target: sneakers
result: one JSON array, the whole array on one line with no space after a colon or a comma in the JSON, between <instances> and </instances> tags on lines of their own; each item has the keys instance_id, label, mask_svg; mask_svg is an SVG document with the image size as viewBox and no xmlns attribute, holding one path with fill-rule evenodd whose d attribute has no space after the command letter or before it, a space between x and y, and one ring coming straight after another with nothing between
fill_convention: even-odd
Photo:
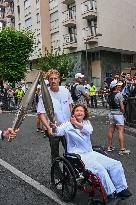
<instances>
[{"instance_id":1,"label":"sneakers","mask_svg":"<svg viewBox=\"0 0 136 205\"><path fill-rule=\"evenodd\" d=\"M109 146L107 149L108 152L111 152L115 150L115 147L113 146Z\"/></svg>"},{"instance_id":2,"label":"sneakers","mask_svg":"<svg viewBox=\"0 0 136 205\"><path fill-rule=\"evenodd\" d=\"M37 128L37 132L40 132L42 130L39 128Z\"/></svg>"},{"instance_id":3,"label":"sneakers","mask_svg":"<svg viewBox=\"0 0 136 205\"><path fill-rule=\"evenodd\" d=\"M124 190L116 194L116 196L122 198L126 198L132 196L132 193L127 189Z\"/></svg>"},{"instance_id":4,"label":"sneakers","mask_svg":"<svg viewBox=\"0 0 136 205\"><path fill-rule=\"evenodd\" d=\"M124 149L119 151L119 155L130 154L130 150Z\"/></svg>"}]
</instances>

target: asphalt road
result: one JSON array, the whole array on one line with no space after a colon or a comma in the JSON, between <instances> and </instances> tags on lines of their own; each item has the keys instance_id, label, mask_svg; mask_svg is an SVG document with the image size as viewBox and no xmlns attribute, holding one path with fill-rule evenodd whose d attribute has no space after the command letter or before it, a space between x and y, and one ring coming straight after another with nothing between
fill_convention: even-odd
<instances>
[{"instance_id":1,"label":"asphalt road","mask_svg":"<svg viewBox=\"0 0 136 205\"><path fill-rule=\"evenodd\" d=\"M62 204L50 190L50 149L49 144L47 138L43 138L43 134L36 132L36 119L35 114L29 114L26 118L16 139L10 143L6 141L0 142L0 181L1 179L0 187L0 205L31 205ZM118 153L119 148L118 144L117 135L115 134L114 140L116 149L111 156L112 157L121 161L125 170L126 177L128 182L129 188L133 194L133 196L125 201L120 202L119 205L136 205L136 188L135 184L136 178L136 149L135 151L136 143L136 138L132 136L125 135L126 147L130 149L132 153L128 156L119 156ZM92 124L94 128L94 132L92 138L93 144L105 146L107 145L107 140L106 138L107 134L108 120L105 114L105 110L99 113L94 113L91 118ZM6 128L12 125L12 122L14 118L14 113L3 113L0 117L0 129ZM87 195L79 193L75 199L72 203L78 205L87 205ZM60 148L62 150L61 145Z\"/></svg>"}]
</instances>

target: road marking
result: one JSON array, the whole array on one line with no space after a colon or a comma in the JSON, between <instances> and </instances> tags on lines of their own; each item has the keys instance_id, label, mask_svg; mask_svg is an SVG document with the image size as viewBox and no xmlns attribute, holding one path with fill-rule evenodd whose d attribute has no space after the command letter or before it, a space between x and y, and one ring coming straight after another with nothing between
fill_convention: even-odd
<instances>
[{"instance_id":1,"label":"road marking","mask_svg":"<svg viewBox=\"0 0 136 205\"><path fill-rule=\"evenodd\" d=\"M36 116L36 114L27 114L27 116L31 117Z\"/></svg>"},{"instance_id":2,"label":"road marking","mask_svg":"<svg viewBox=\"0 0 136 205\"><path fill-rule=\"evenodd\" d=\"M38 190L44 194L48 197L53 200L60 205L75 205L72 203L65 203L63 202L59 199L57 197L55 193L46 187L42 185L38 182L30 177L26 175L11 165L9 164L5 161L1 159L0 160L0 165L1 165L11 172L18 177L24 181Z\"/></svg>"}]
</instances>

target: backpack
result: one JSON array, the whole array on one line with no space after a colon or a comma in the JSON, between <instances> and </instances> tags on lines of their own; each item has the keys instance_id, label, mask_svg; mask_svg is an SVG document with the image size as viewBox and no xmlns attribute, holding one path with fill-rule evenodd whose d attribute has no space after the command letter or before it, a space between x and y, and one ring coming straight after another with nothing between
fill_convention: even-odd
<instances>
[{"instance_id":1,"label":"backpack","mask_svg":"<svg viewBox=\"0 0 136 205\"><path fill-rule=\"evenodd\" d=\"M116 93L110 93L108 96L107 103L108 103L110 108L113 109L119 109L119 107L117 103L115 101L115 95L118 93L114 92Z\"/></svg>"},{"instance_id":2,"label":"backpack","mask_svg":"<svg viewBox=\"0 0 136 205\"><path fill-rule=\"evenodd\" d=\"M72 85L70 90L71 96L74 102L78 100L80 96L76 94L76 86L79 84L76 84Z\"/></svg>"}]
</instances>

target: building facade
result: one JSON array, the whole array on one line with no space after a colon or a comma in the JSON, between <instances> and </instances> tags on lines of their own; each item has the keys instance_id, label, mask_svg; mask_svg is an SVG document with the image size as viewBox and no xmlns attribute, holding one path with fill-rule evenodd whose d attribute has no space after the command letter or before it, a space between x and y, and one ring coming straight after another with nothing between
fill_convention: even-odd
<instances>
[{"instance_id":1,"label":"building facade","mask_svg":"<svg viewBox=\"0 0 136 205\"><path fill-rule=\"evenodd\" d=\"M31 31L34 33L35 37L35 45L34 52L32 58L32 59L36 59L39 55L40 54L45 52L45 50L50 50L51 46L50 31L50 20L49 9L49 5L48 1L42 0L14 0L15 7L14 7L16 19L15 20L15 27L17 30L21 30L26 29L27 31Z\"/></svg>"},{"instance_id":2,"label":"building facade","mask_svg":"<svg viewBox=\"0 0 136 205\"><path fill-rule=\"evenodd\" d=\"M14 27L15 25L15 20L14 5L14 0L0 0L0 19L1 27L9 26L10 27Z\"/></svg>"},{"instance_id":3,"label":"building facade","mask_svg":"<svg viewBox=\"0 0 136 205\"><path fill-rule=\"evenodd\" d=\"M36 44L33 59L37 58L40 53L44 53L45 50L60 51L64 50L65 53L70 53L74 56L76 63L75 68L75 72L80 71L84 73L88 78L89 81L93 80L96 85L100 86L104 79L109 76L119 73L124 68L132 67L136 61L135 53L136 53L136 11L136 5L135 0L120 0L122 1L114 0L49 0L0 0L0 5L1 11L5 11L8 5L14 2L15 24L16 29L21 30L25 28L35 33L36 39ZM5 19L0 17L0 20L4 26Z\"/></svg>"},{"instance_id":4,"label":"building facade","mask_svg":"<svg viewBox=\"0 0 136 205\"><path fill-rule=\"evenodd\" d=\"M135 62L136 44L134 43L136 40L136 12L135 14L136 5L135 0L126 0L122 1L114 0L70 0L49 0L50 12L51 34L51 42L53 50L59 49L60 50L64 49L66 53L72 53L77 60L76 69L81 71L87 76L89 81L93 80L96 85L100 86L104 79L112 74L113 76L117 73L120 73L123 68L132 67Z\"/></svg>"}]
</instances>

